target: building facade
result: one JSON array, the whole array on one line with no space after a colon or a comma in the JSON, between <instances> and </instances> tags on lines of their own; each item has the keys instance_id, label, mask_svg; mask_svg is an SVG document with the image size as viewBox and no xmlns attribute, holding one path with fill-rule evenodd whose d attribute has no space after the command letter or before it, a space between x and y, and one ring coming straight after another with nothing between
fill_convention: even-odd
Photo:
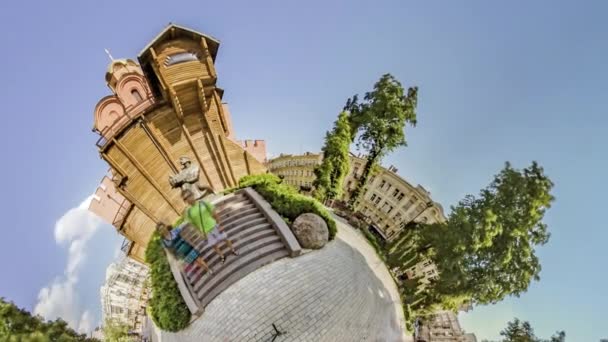
<instances>
[{"instance_id":1,"label":"building facade","mask_svg":"<svg viewBox=\"0 0 608 342\"><path fill-rule=\"evenodd\" d=\"M149 290L146 285L149 272L148 267L131 258L123 258L120 262L110 264L106 271L106 279L104 284L100 289L102 309L102 323L110 320L128 325L133 333L142 334L142 330L145 319L145 309L149 293Z\"/></svg>"},{"instance_id":2,"label":"building facade","mask_svg":"<svg viewBox=\"0 0 608 342\"><path fill-rule=\"evenodd\" d=\"M394 166L388 168L382 167L373 175L369 179L365 192L356 206L357 210L367 217L372 226L381 237L388 240L396 237L396 233L402 229L403 225L413 221L424 223L444 222L445 218L442 206L431 199L430 193L420 185L414 186L397 174L398 170ZM349 200L350 196L362 174L366 159L351 154L351 170L345 181L345 200Z\"/></svg>"},{"instance_id":3,"label":"building facade","mask_svg":"<svg viewBox=\"0 0 608 342\"><path fill-rule=\"evenodd\" d=\"M412 221L429 223L446 221L442 206L431 199L429 192L419 185L414 186L397 174L397 169L391 166L389 168L379 167L377 172L371 176L366 187L366 191L356 205L356 209L363 214L376 232L385 240L391 240L402 228L404 224ZM282 177L286 183L297 187L311 185L315 179L314 168L322 162L322 155L308 152L302 155L295 155L283 154L269 161L267 165L270 172ZM344 182L344 200L349 200L362 174L365 163L365 158L351 154L350 159L351 169Z\"/></svg>"},{"instance_id":4,"label":"building facade","mask_svg":"<svg viewBox=\"0 0 608 342\"><path fill-rule=\"evenodd\" d=\"M282 154L277 157L272 159L267 163L268 169L271 172L282 178L284 183L298 188L301 187L311 187L316 177L315 176L314 171L315 167L321 163L322 159L322 155L309 152L300 155Z\"/></svg>"},{"instance_id":5,"label":"building facade","mask_svg":"<svg viewBox=\"0 0 608 342\"><path fill-rule=\"evenodd\" d=\"M127 239L124 248L128 256L143 262L145 249L157 222L175 220L186 206L180 199L180 191L169 184L168 178L180 172L182 165L177 161L185 156L200 169L199 184L210 187L217 192L236 185L242 176L266 172L266 146L263 140L236 140L228 105L222 101L224 90L217 86L218 77L214 65L220 41L204 34L172 24L165 29L139 53L138 60L113 60L108 68L105 79L112 94L101 99L95 108L93 131L99 135L97 146L101 157L111 168L102 180L89 209L114 226Z\"/></svg>"},{"instance_id":6,"label":"building facade","mask_svg":"<svg viewBox=\"0 0 608 342\"><path fill-rule=\"evenodd\" d=\"M460 325L456 314L451 311L441 311L434 314L428 319L420 323L417 329L415 339L416 342L476 342L476 338L474 334L464 332Z\"/></svg>"},{"instance_id":7,"label":"building facade","mask_svg":"<svg viewBox=\"0 0 608 342\"><path fill-rule=\"evenodd\" d=\"M427 285L432 281L438 279L439 273L435 264L430 260L424 260L407 269L403 270L396 268L391 270L394 276L400 281L408 279L418 279L421 285Z\"/></svg>"}]
</instances>

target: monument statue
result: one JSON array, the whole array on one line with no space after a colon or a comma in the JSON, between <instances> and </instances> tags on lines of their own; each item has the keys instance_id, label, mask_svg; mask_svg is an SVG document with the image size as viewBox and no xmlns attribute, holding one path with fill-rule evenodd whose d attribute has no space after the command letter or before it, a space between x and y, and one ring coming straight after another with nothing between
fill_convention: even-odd
<instances>
[{"instance_id":1,"label":"monument statue","mask_svg":"<svg viewBox=\"0 0 608 342\"><path fill-rule=\"evenodd\" d=\"M214 193L213 189L207 186L203 186L198 183L200 170L198 166L193 164L188 157L182 156L179 160L180 165L182 166L182 170L178 174L169 177L169 182L172 188L178 188L190 190L194 195L195 199L198 200L210 193Z\"/></svg>"}]
</instances>

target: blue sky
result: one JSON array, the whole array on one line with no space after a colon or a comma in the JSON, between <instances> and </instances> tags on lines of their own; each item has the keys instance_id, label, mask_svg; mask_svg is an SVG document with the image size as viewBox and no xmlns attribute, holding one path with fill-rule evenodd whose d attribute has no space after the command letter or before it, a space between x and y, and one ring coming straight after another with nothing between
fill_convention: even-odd
<instances>
[{"instance_id":1,"label":"blue sky","mask_svg":"<svg viewBox=\"0 0 608 342\"><path fill-rule=\"evenodd\" d=\"M419 85L419 126L406 132L410 146L391 154L384 162L398 166L401 176L427 187L446 208L467 193L477 193L508 160L520 168L537 159L555 182L556 203L545 218L553 235L548 245L538 250L543 266L541 281L532 285L528 293L493 306L480 307L462 317L463 326L481 337L496 338L499 330L514 316L531 321L539 335L546 336L561 328L567 331L569 341L595 341L608 336L604 312L608 304L605 242L608 236L602 216L603 195L608 191L604 177L607 171L608 121L605 108L608 50L606 44L608 3L601 1L569 2L557 1L463 2L254 1L231 2L183 1L131 1L126 2L4 1L0 3L3 85L0 93L3 133L0 137L2 193L0 203L5 241L0 252L2 275L0 294L32 310L37 306L49 315L67 315L74 326L89 327L99 319L99 286L121 240L111 229L77 208L93 191L107 168L97 155L92 124L95 103L109 92L103 80L108 59L103 50L108 47L116 58L132 57L170 21L208 33L222 41L217 63L220 84L230 105L238 137L267 139L269 154L319 151L323 136L348 96L369 90L382 73L391 72L406 86Z\"/></svg>"}]
</instances>

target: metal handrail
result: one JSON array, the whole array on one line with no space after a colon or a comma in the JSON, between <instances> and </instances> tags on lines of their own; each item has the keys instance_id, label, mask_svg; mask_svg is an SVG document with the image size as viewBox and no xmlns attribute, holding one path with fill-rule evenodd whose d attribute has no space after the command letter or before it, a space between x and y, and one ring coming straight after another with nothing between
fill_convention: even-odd
<instances>
[{"instance_id":1,"label":"metal handrail","mask_svg":"<svg viewBox=\"0 0 608 342\"><path fill-rule=\"evenodd\" d=\"M127 254L129 252L130 248L133 243L133 242L125 238L122 243L121 247L121 251L122 251Z\"/></svg>"}]
</instances>

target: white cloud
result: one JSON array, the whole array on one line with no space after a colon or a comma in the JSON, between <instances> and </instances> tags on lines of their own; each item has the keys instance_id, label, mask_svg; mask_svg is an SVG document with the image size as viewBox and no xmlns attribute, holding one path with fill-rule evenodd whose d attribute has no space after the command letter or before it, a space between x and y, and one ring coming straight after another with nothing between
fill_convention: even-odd
<instances>
[{"instance_id":1,"label":"white cloud","mask_svg":"<svg viewBox=\"0 0 608 342\"><path fill-rule=\"evenodd\" d=\"M85 310L81 316L80 321L79 321L77 330L81 333L88 333L92 331L94 327L93 320L93 318L90 312L91 311Z\"/></svg>"},{"instance_id":2,"label":"white cloud","mask_svg":"<svg viewBox=\"0 0 608 342\"><path fill-rule=\"evenodd\" d=\"M68 278L63 280L57 279L50 285L40 290L38 297L38 302L34 310L35 314L40 314L46 319L54 319L60 317L67 322L73 327L77 327L78 319L77 309L78 305L74 287L76 280L72 278Z\"/></svg>"},{"instance_id":3,"label":"white cloud","mask_svg":"<svg viewBox=\"0 0 608 342\"><path fill-rule=\"evenodd\" d=\"M55 319L60 317L64 320L73 328L82 332L89 332L93 329L92 314L87 310L80 314L80 305L76 288L80 268L86 259L87 245L91 238L101 225L101 220L95 215L87 210L93 195L91 195L76 207L69 210L56 222L54 233L55 239L58 244L69 244L68 251L68 258L64 275L56 279L48 286L41 289L38 296L38 302L34 309L35 314L39 314L46 319Z\"/></svg>"}]
</instances>

